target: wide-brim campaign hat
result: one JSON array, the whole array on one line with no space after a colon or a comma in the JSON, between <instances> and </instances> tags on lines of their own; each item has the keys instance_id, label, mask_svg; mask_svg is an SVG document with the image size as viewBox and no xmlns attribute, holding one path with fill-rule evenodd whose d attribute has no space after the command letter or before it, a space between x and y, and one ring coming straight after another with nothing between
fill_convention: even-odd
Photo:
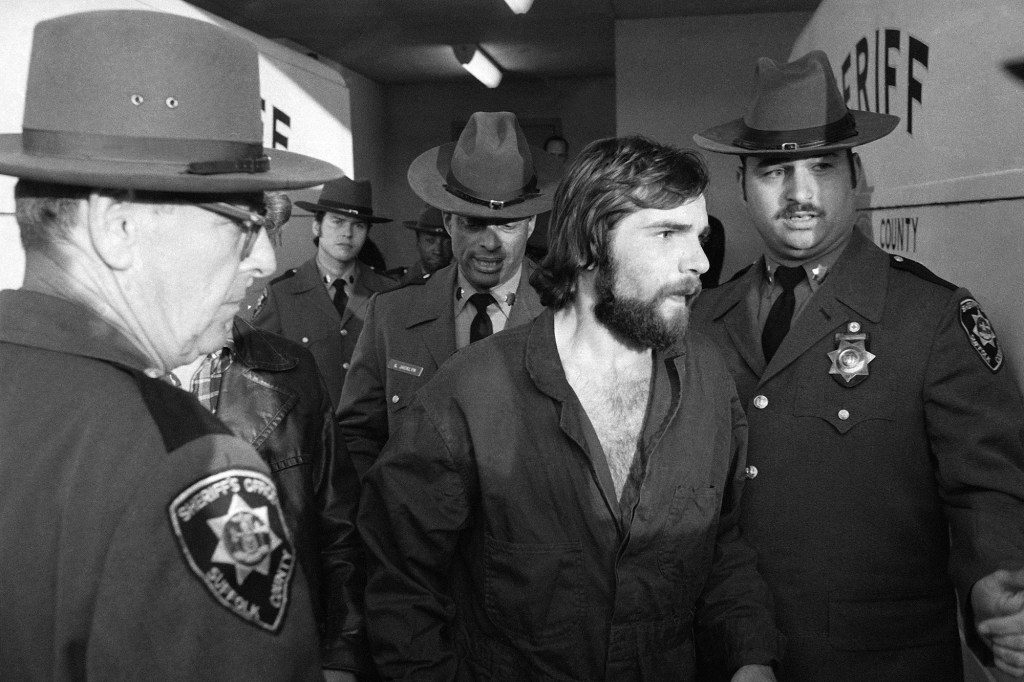
<instances>
[{"instance_id":1,"label":"wide-brim campaign hat","mask_svg":"<svg viewBox=\"0 0 1024 682\"><path fill-rule=\"evenodd\" d=\"M760 58L757 67L757 84L753 101L744 117L713 127L693 136L697 145L709 151L742 155L788 155L818 152L827 153L862 145L885 136L895 128L900 119L896 116L848 109L839 90L827 55L821 51L813 51L795 61L781 65L768 58Z\"/></svg>"},{"instance_id":2,"label":"wide-brim campaign hat","mask_svg":"<svg viewBox=\"0 0 1024 682\"><path fill-rule=\"evenodd\" d=\"M35 27L27 82L22 134L0 134L0 173L38 181L94 187L192 193L231 193L307 187L341 176L342 171L330 163L301 154L263 147L257 49L248 41L210 23L165 13L129 10L76 13L40 22Z\"/></svg>"},{"instance_id":3,"label":"wide-brim campaign hat","mask_svg":"<svg viewBox=\"0 0 1024 682\"><path fill-rule=\"evenodd\" d=\"M359 220L371 223L391 222L391 218L380 216L374 216L372 206L372 187L370 181L354 181L345 176L339 179L325 184L316 202L296 201L296 205L304 209L314 212L327 212L350 216Z\"/></svg>"},{"instance_id":4,"label":"wide-brim campaign hat","mask_svg":"<svg viewBox=\"0 0 1024 682\"><path fill-rule=\"evenodd\" d=\"M551 210L553 194L561 173L561 163L556 157L528 144L514 114L507 112L476 112L471 117L456 142L444 144L426 151L414 160L408 170L408 181L414 192L427 203L441 210L466 216L510 220L532 216Z\"/></svg>"},{"instance_id":5,"label":"wide-brim campaign hat","mask_svg":"<svg viewBox=\"0 0 1024 682\"><path fill-rule=\"evenodd\" d=\"M417 220L413 221L404 221L404 226L409 229L419 232L437 235L443 235L447 236L447 232L444 226L442 214L440 210L432 206L425 206Z\"/></svg>"}]
</instances>

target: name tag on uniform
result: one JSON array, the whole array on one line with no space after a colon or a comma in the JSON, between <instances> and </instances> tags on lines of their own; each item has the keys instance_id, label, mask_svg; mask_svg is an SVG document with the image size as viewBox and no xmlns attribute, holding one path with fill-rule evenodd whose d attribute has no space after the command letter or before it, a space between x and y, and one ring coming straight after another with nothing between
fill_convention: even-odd
<instances>
[{"instance_id":1,"label":"name tag on uniform","mask_svg":"<svg viewBox=\"0 0 1024 682\"><path fill-rule=\"evenodd\" d=\"M403 372L418 377L422 375L423 369L422 367L396 360L390 358L387 363L387 368L393 370Z\"/></svg>"}]
</instances>

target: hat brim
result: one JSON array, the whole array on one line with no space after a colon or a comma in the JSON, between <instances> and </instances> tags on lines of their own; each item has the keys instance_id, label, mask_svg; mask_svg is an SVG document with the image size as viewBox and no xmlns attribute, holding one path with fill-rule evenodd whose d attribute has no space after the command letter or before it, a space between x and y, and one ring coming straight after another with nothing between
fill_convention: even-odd
<instances>
[{"instance_id":1,"label":"hat brim","mask_svg":"<svg viewBox=\"0 0 1024 682\"><path fill-rule=\"evenodd\" d=\"M539 194L522 202L496 209L461 199L444 189L452 156L457 143L446 143L422 153L410 165L407 175L409 184L415 193L428 204L446 212L472 217L510 219L520 219L540 214L551 210L554 191L560 179L562 166L560 160L536 147L530 146L538 186Z\"/></svg>"},{"instance_id":2,"label":"hat brim","mask_svg":"<svg viewBox=\"0 0 1024 682\"><path fill-rule=\"evenodd\" d=\"M344 176L343 171L332 164L312 157L283 150L265 148L263 153L270 157L270 170L262 173L230 173L203 175L188 173L185 165L117 160L38 156L24 152L21 134L0 134L0 174L44 182L91 187L189 193L241 193L311 187Z\"/></svg>"},{"instance_id":3,"label":"hat brim","mask_svg":"<svg viewBox=\"0 0 1024 682\"><path fill-rule=\"evenodd\" d=\"M403 226L408 229L428 234L447 235L447 232L443 226L429 227L420 226L417 221L403 221Z\"/></svg>"},{"instance_id":4,"label":"hat brim","mask_svg":"<svg viewBox=\"0 0 1024 682\"><path fill-rule=\"evenodd\" d=\"M300 208L307 210L314 213L321 212L330 213L355 218L370 223L383 223L392 222L391 218L354 213L334 206L328 206L318 203L302 201L297 201L293 203Z\"/></svg>"},{"instance_id":5,"label":"hat brim","mask_svg":"<svg viewBox=\"0 0 1024 682\"><path fill-rule=\"evenodd\" d=\"M785 150L774 148L755 149L734 145L735 141L746 128L742 117L724 124L709 128L701 133L693 135L693 140L699 147L712 152L736 155L777 156L787 156L828 153L866 144L889 134L898 124L900 120L898 116L853 110L849 110L855 121L857 134L831 144L810 147L806 146L791 150Z\"/></svg>"}]
</instances>

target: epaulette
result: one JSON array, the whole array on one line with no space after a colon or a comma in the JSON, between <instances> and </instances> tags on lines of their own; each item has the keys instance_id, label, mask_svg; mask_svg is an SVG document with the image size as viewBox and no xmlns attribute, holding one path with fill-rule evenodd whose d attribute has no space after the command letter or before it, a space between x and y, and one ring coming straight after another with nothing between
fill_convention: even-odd
<instances>
[{"instance_id":1,"label":"epaulette","mask_svg":"<svg viewBox=\"0 0 1024 682\"><path fill-rule=\"evenodd\" d=\"M279 282L283 281L292 277L297 273L297 268L292 268L275 278L269 281L268 285L273 285Z\"/></svg>"},{"instance_id":2,"label":"epaulette","mask_svg":"<svg viewBox=\"0 0 1024 682\"><path fill-rule=\"evenodd\" d=\"M752 263L737 271L728 281L729 282L735 281L740 278L747 273L754 264Z\"/></svg>"},{"instance_id":3,"label":"epaulette","mask_svg":"<svg viewBox=\"0 0 1024 682\"><path fill-rule=\"evenodd\" d=\"M956 290L958 287L954 284L937 276L925 266L913 260L903 256L890 254L890 266L894 269L910 273L924 280L951 290Z\"/></svg>"}]
</instances>

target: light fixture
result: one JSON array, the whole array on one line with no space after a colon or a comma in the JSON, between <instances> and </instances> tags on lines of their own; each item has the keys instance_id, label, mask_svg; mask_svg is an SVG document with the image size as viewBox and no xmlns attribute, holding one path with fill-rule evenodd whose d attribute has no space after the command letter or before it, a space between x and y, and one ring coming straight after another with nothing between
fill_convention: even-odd
<instances>
[{"instance_id":1,"label":"light fixture","mask_svg":"<svg viewBox=\"0 0 1024 682\"><path fill-rule=\"evenodd\" d=\"M530 9L534 0L505 0L506 3L515 14L526 14Z\"/></svg>"},{"instance_id":2,"label":"light fixture","mask_svg":"<svg viewBox=\"0 0 1024 682\"><path fill-rule=\"evenodd\" d=\"M503 74L496 64L476 45L454 45L453 49L456 57L461 65L484 85L490 88L496 88L501 81Z\"/></svg>"}]
</instances>

